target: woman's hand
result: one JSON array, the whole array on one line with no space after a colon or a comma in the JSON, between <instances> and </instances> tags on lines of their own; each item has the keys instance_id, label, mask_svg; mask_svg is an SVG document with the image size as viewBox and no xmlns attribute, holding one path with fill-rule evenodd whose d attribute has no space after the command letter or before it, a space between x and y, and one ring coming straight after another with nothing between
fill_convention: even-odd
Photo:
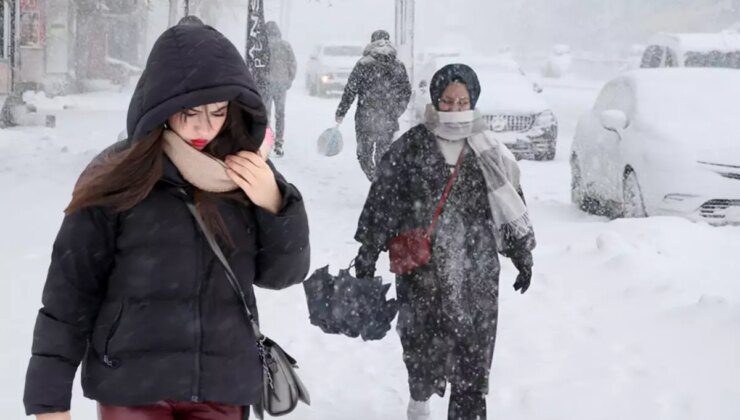
<instances>
[{"instance_id":1,"label":"woman's hand","mask_svg":"<svg viewBox=\"0 0 740 420\"><path fill-rule=\"evenodd\" d=\"M36 420L71 420L71 415L69 411L65 412L59 412L36 415Z\"/></svg>"},{"instance_id":2,"label":"woman's hand","mask_svg":"<svg viewBox=\"0 0 740 420\"><path fill-rule=\"evenodd\" d=\"M229 176L245 193L254 204L274 214L280 210L282 199L274 174L268 164L257 153L242 151L235 155L230 155L226 157L225 162L227 166L226 172Z\"/></svg>"}]
</instances>

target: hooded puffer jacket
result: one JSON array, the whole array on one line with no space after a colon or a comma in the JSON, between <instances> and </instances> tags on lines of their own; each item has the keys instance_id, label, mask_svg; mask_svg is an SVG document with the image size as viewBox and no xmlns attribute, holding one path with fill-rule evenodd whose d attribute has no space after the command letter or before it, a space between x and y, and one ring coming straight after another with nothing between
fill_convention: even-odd
<instances>
[{"instance_id":1,"label":"hooded puffer jacket","mask_svg":"<svg viewBox=\"0 0 740 420\"><path fill-rule=\"evenodd\" d=\"M359 97L355 117L356 129L367 133L394 131L398 129L398 119L404 112L411 96L411 87L405 67L396 57L396 50L388 40L380 39L373 42L366 47L363 57L357 62L350 75L341 100L336 113L336 117L344 117L348 111L356 97Z\"/></svg>"},{"instance_id":2,"label":"hooded puffer jacket","mask_svg":"<svg viewBox=\"0 0 740 420\"><path fill-rule=\"evenodd\" d=\"M221 267L184 202L195 190L165 156L162 177L145 199L127 211L117 212L101 207L89 207L66 215L53 247L49 270L35 327L31 358L27 372L24 400L27 415L70 410L71 387L78 365L82 363L82 384L85 396L108 405L131 406L152 403L163 399L198 402L205 401L248 406L258 401L262 371L253 332ZM251 136L262 139L266 120L262 103L246 65L234 46L215 29L202 25L178 25L164 32L155 44L130 104L128 115L128 140L115 145L110 150L122 149L164 123L168 117L182 109L219 101L237 101L246 112ZM216 204L234 244L222 247L245 292L252 312L258 315L252 285L278 290L303 281L309 266L308 222L300 193L276 172L276 179L284 200L276 215L255 206L224 199Z\"/></svg>"},{"instance_id":3,"label":"hooded puffer jacket","mask_svg":"<svg viewBox=\"0 0 740 420\"><path fill-rule=\"evenodd\" d=\"M267 22L266 29L270 52L270 58L268 75L268 79L272 87L279 89L289 89L295 78L297 67L296 59L290 43L283 39L280 29L275 22Z\"/></svg>"}]
</instances>

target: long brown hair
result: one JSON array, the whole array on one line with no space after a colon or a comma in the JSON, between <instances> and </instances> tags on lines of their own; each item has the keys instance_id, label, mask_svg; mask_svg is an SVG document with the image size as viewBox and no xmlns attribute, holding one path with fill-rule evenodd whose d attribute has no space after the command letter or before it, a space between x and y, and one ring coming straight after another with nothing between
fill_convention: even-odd
<instances>
[{"instance_id":1,"label":"long brown hair","mask_svg":"<svg viewBox=\"0 0 740 420\"><path fill-rule=\"evenodd\" d=\"M164 122L162 127L156 129L145 136L133 142L131 146L123 150L115 150L101 157L87 168L74 188L71 201L65 210L66 215L90 206L106 207L116 212L123 212L132 208L146 198L162 176L164 155L161 135L164 128ZM227 110L227 118L221 131L206 147L203 151L221 159L242 150L258 151L262 139L257 140L250 136L247 127L254 122L251 114L235 102L230 101ZM233 241L217 208L217 202L224 198L234 200L249 206L250 202L240 189L232 193L218 194L196 190L194 196L196 205L207 224L216 234L233 246Z\"/></svg>"}]
</instances>

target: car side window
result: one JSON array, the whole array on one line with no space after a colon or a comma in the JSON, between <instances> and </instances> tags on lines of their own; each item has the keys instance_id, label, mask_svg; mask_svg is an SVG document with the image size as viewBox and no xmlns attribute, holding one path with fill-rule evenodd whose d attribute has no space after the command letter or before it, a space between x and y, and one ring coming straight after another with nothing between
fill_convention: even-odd
<instances>
[{"instance_id":1,"label":"car side window","mask_svg":"<svg viewBox=\"0 0 740 420\"><path fill-rule=\"evenodd\" d=\"M652 45L646 48L642 58L640 68L657 68L661 66L664 51L663 47L656 45Z\"/></svg>"},{"instance_id":2,"label":"car side window","mask_svg":"<svg viewBox=\"0 0 740 420\"><path fill-rule=\"evenodd\" d=\"M605 110L610 109L610 106L614 99L616 92L615 82L611 82L604 86L604 87L600 93L594 105L594 111L600 112Z\"/></svg>"},{"instance_id":3,"label":"car side window","mask_svg":"<svg viewBox=\"0 0 740 420\"><path fill-rule=\"evenodd\" d=\"M634 108L634 96L632 88L627 82L620 82L616 87L614 91L614 96L610 104L609 109L622 110L628 117L633 114Z\"/></svg>"},{"instance_id":4,"label":"car side window","mask_svg":"<svg viewBox=\"0 0 740 420\"><path fill-rule=\"evenodd\" d=\"M602 90L597 99L594 106L594 111L599 112L610 110L620 110L629 116L634 112L634 96L631 87L623 80L609 82Z\"/></svg>"}]
</instances>

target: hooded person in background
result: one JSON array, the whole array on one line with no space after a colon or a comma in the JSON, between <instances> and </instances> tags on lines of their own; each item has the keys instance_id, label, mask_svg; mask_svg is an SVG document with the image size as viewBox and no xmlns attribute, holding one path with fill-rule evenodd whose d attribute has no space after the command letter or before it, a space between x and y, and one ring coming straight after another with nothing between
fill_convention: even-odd
<instances>
[{"instance_id":1,"label":"hooded person in background","mask_svg":"<svg viewBox=\"0 0 740 420\"><path fill-rule=\"evenodd\" d=\"M432 103L427 106L426 121L408 131L393 144L380 163L359 221L355 239L362 244L355 262L356 278L373 278L379 253L388 249L389 242L402 233L429 226L448 183L452 186L434 230L430 234L432 260L407 274L396 275L396 287L399 310L397 326L403 349L403 358L407 368L410 393L408 420L428 420L430 416L428 399L434 394L444 395L447 382L451 384L448 420L478 420L486 418L486 399L497 327L498 291L500 266L498 252L510 258L520 273L513 287L523 293L529 288L532 272L532 250L535 246L534 234L519 181L519 170L515 158L502 143L496 140L475 108L481 89L476 74L466 65L457 64L443 67L434 75L430 87Z\"/></svg>"},{"instance_id":2,"label":"hooded person in background","mask_svg":"<svg viewBox=\"0 0 740 420\"><path fill-rule=\"evenodd\" d=\"M285 107L287 90L291 87L296 74L296 59L291 45L282 38L281 32L276 22L270 21L265 25L270 53L270 62L268 68L267 85L264 100L269 119L273 102L275 109L275 142L274 151L277 156L283 156L285 124Z\"/></svg>"},{"instance_id":3,"label":"hooded person in background","mask_svg":"<svg viewBox=\"0 0 740 420\"><path fill-rule=\"evenodd\" d=\"M405 110L411 95L411 87L405 67L396 57L396 50L390 42L390 35L385 30L379 30L372 33L371 42L366 48L362 57L351 72L340 103L336 112L336 123L341 123L356 97L359 96L357 108L355 115L357 147L357 155L362 169L371 182L375 179L376 166L392 143L393 133L399 129L398 120Z\"/></svg>"}]
</instances>

